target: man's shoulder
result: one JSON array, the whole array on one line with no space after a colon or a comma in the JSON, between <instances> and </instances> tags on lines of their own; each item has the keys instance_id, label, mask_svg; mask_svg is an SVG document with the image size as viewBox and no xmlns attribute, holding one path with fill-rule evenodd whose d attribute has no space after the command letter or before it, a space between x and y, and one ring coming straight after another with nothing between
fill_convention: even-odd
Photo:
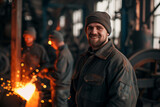
<instances>
[{"instance_id":1,"label":"man's shoulder","mask_svg":"<svg viewBox=\"0 0 160 107\"><path fill-rule=\"evenodd\" d=\"M118 67L118 65L121 66L121 65L130 66L131 65L127 57L121 52L117 49L114 49L113 52L114 54L112 58L111 59L112 64L116 64Z\"/></svg>"},{"instance_id":2,"label":"man's shoulder","mask_svg":"<svg viewBox=\"0 0 160 107\"><path fill-rule=\"evenodd\" d=\"M44 46L40 44L36 43L34 43L34 46L35 48L44 49Z\"/></svg>"}]
</instances>

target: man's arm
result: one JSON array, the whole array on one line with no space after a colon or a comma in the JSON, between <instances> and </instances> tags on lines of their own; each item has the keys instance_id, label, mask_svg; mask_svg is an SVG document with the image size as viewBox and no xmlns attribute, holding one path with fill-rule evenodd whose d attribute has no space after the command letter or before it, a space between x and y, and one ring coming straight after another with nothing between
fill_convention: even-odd
<instances>
[{"instance_id":1,"label":"man's arm","mask_svg":"<svg viewBox=\"0 0 160 107\"><path fill-rule=\"evenodd\" d=\"M130 67L126 68L127 67L122 67L119 71L115 71L117 72L116 76L112 79L114 81L109 85L111 86L109 90L109 96L108 100L109 100L106 106L107 107L136 107L137 98L139 93L137 85L137 82L134 70Z\"/></svg>"}]
</instances>

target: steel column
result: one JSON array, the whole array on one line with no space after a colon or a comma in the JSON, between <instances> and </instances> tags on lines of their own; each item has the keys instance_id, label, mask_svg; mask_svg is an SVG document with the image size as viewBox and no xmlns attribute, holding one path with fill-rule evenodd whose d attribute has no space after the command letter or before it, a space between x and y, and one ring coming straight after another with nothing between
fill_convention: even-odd
<instances>
[{"instance_id":1,"label":"steel column","mask_svg":"<svg viewBox=\"0 0 160 107\"><path fill-rule=\"evenodd\" d=\"M11 32L11 83L13 89L16 85L16 83L20 81L20 67L21 51L21 28L22 12L22 0L13 0L12 3L12 10L11 29L12 27Z\"/></svg>"}]
</instances>

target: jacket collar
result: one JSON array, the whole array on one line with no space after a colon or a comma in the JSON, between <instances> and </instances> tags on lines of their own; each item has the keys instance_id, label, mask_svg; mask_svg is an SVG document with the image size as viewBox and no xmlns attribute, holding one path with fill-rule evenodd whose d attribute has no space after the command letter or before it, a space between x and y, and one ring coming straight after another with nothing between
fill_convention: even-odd
<instances>
[{"instance_id":1,"label":"jacket collar","mask_svg":"<svg viewBox=\"0 0 160 107\"><path fill-rule=\"evenodd\" d=\"M108 43L107 43L102 47L96 51L94 52L90 50L92 50L91 47L89 47L88 52L88 53L93 54L98 57L105 60L106 58L107 60L107 58L110 54L112 52L113 48L115 48L113 44L112 40L109 39Z\"/></svg>"},{"instance_id":2,"label":"jacket collar","mask_svg":"<svg viewBox=\"0 0 160 107\"><path fill-rule=\"evenodd\" d=\"M69 47L65 44L57 49L60 51L61 51L65 48L67 48Z\"/></svg>"}]
</instances>

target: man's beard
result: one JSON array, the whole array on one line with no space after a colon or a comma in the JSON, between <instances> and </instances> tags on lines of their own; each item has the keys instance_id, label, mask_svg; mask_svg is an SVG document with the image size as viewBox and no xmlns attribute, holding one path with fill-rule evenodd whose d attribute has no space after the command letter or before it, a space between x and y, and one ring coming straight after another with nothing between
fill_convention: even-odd
<instances>
[{"instance_id":1,"label":"man's beard","mask_svg":"<svg viewBox=\"0 0 160 107\"><path fill-rule=\"evenodd\" d=\"M100 35L94 34L96 35L90 34L88 39L89 45L93 48L98 48L102 46L106 41L105 38L102 42L101 40L100 42ZM96 42L91 40L92 35L93 36L96 36L99 40L99 41Z\"/></svg>"},{"instance_id":2,"label":"man's beard","mask_svg":"<svg viewBox=\"0 0 160 107\"><path fill-rule=\"evenodd\" d=\"M32 46L33 44L33 42L28 42L27 41L26 46Z\"/></svg>"},{"instance_id":3,"label":"man's beard","mask_svg":"<svg viewBox=\"0 0 160 107\"><path fill-rule=\"evenodd\" d=\"M94 48L98 48L102 46L106 41L105 40L102 42L97 42L96 44L91 42L89 39L89 42L90 46Z\"/></svg>"}]
</instances>

